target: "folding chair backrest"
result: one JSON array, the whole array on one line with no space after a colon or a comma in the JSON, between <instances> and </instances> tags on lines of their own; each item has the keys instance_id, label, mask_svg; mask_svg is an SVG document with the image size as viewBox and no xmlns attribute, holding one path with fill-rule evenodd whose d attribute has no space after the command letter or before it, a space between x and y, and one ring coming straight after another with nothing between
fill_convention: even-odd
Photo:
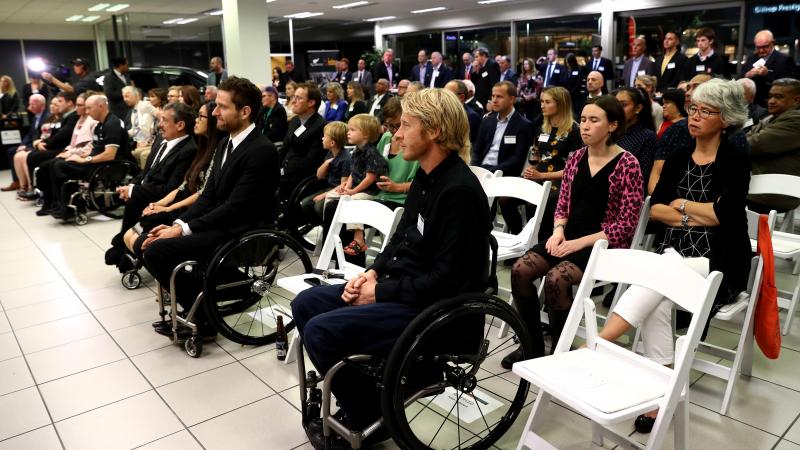
<instances>
[{"instance_id":1,"label":"folding chair backrest","mask_svg":"<svg viewBox=\"0 0 800 450\"><path fill-rule=\"evenodd\" d=\"M638 221L631 243L631 249L644 250L644 242L646 229L649 221L651 197L647 196L642 204Z\"/></svg>"},{"instance_id":2,"label":"folding chair backrest","mask_svg":"<svg viewBox=\"0 0 800 450\"><path fill-rule=\"evenodd\" d=\"M750 239L754 240L758 240L758 234L759 220L760 214L746 209L747 220L748 226L748 234ZM774 227L776 220L777 214L775 210L771 210L768 216L768 223L771 233L774 229Z\"/></svg>"},{"instance_id":3,"label":"folding chair backrest","mask_svg":"<svg viewBox=\"0 0 800 450\"><path fill-rule=\"evenodd\" d=\"M761 175L752 175L751 177L748 194L777 194L800 198L800 177L796 176L781 174L765 174Z\"/></svg>"},{"instance_id":4,"label":"folding chair backrest","mask_svg":"<svg viewBox=\"0 0 800 450\"><path fill-rule=\"evenodd\" d=\"M485 180L483 186L486 193L489 198L505 197L512 197L526 202L536 206L536 210L532 218L530 218L519 234L520 239L530 247L535 243L544 214L545 208L551 188L551 181L545 181L542 185L534 181L518 177L494 177Z\"/></svg>"},{"instance_id":5,"label":"folding chair backrest","mask_svg":"<svg viewBox=\"0 0 800 450\"><path fill-rule=\"evenodd\" d=\"M479 166L468 166L472 172L478 179L482 186L484 186L486 181L493 178L499 178L503 176L502 170L498 170L494 172L492 172ZM494 197L487 195L489 205L491 207L494 201Z\"/></svg>"},{"instance_id":6,"label":"folding chair backrest","mask_svg":"<svg viewBox=\"0 0 800 450\"><path fill-rule=\"evenodd\" d=\"M342 227L348 224L361 224L372 227L384 236L381 251L385 248L396 228L403 213L403 208L398 208L393 211L383 204L369 200L353 200L350 196L345 196L340 199L329 230L324 242L323 248L316 266L319 269L325 270L329 268L330 261L335 251L341 264L343 263L343 252L339 238Z\"/></svg>"}]
</instances>

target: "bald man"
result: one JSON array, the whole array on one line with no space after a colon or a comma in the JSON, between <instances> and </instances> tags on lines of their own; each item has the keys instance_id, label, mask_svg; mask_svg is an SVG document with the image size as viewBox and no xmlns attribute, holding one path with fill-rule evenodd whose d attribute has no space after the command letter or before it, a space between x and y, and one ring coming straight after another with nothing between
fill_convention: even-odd
<instances>
[{"instance_id":1,"label":"bald man","mask_svg":"<svg viewBox=\"0 0 800 450\"><path fill-rule=\"evenodd\" d=\"M603 95L603 90L605 83L604 75L599 71L590 71L586 78L586 95L578 96L573 100L573 114L579 118L582 110L588 100Z\"/></svg>"},{"instance_id":2,"label":"bald man","mask_svg":"<svg viewBox=\"0 0 800 450\"><path fill-rule=\"evenodd\" d=\"M625 63L623 71L623 82L625 86L631 87L635 87L635 80L637 76L642 75L651 74L653 69L653 61L645 55L646 43L644 36L639 36L634 39L631 48L631 55Z\"/></svg>"},{"instance_id":3,"label":"bald man","mask_svg":"<svg viewBox=\"0 0 800 450\"><path fill-rule=\"evenodd\" d=\"M439 52L436 51L431 53L431 68L430 73L426 73L423 83L425 87L432 88L443 88L450 80L454 79L454 75L451 69L447 65L443 63L443 55Z\"/></svg>"},{"instance_id":4,"label":"bald man","mask_svg":"<svg viewBox=\"0 0 800 450\"><path fill-rule=\"evenodd\" d=\"M227 72L224 66L223 59L218 56L210 58L209 67L210 72L207 81L207 85L214 86L218 87L221 81L227 80L228 76Z\"/></svg>"},{"instance_id":5,"label":"bald man","mask_svg":"<svg viewBox=\"0 0 800 450\"><path fill-rule=\"evenodd\" d=\"M792 57L782 53L775 48L775 41L772 32L768 30L762 30L755 34L754 41L755 51L742 66L740 77L746 77L752 79L756 85L754 103L765 107L771 83L779 78L797 78L795 62Z\"/></svg>"}]
</instances>

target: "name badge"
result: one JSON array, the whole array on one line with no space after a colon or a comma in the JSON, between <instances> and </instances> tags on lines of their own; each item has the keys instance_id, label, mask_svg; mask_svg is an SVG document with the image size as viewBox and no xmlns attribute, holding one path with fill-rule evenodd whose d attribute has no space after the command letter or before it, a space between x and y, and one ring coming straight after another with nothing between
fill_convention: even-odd
<instances>
[{"instance_id":1,"label":"name badge","mask_svg":"<svg viewBox=\"0 0 800 450\"><path fill-rule=\"evenodd\" d=\"M488 76L488 72L483 72L481 76L484 78Z\"/></svg>"},{"instance_id":2,"label":"name badge","mask_svg":"<svg viewBox=\"0 0 800 450\"><path fill-rule=\"evenodd\" d=\"M572 76L576 76L580 73L577 71L573 71L572 74Z\"/></svg>"},{"instance_id":3,"label":"name badge","mask_svg":"<svg viewBox=\"0 0 800 450\"><path fill-rule=\"evenodd\" d=\"M334 110L338 110L338 104L336 104L332 103L331 105L331 109Z\"/></svg>"},{"instance_id":4,"label":"name badge","mask_svg":"<svg viewBox=\"0 0 800 450\"><path fill-rule=\"evenodd\" d=\"M705 65L697 65L696 68L696 72L704 72L706 70Z\"/></svg>"},{"instance_id":5,"label":"name badge","mask_svg":"<svg viewBox=\"0 0 800 450\"><path fill-rule=\"evenodd\" d=\"M286 169L282 168L280 170L280 175L283 176L285 175L285 170Z\"/></svg>"},{"instance_id":6,"label":"name badge","mask_svg":"<svg viewBox=\"0 0 800 450\"><path fill-rule=\"evenodd\" d=\"M425 219L419 214L418 213L417 228L417 229L420 234L424 236L424 225Z\"/></svg>"},{"instance_id":7,"label":"name badge","mask_svg":"<svg viewBox=\"0 0 800 450\"><path fill-rule=\"evenodd\" d=\"M676 67L676 63L672 62L671 62L667 64L666 68L669 69L674 69Z\"/></svg>"},{"instance_id":8,"label":"name badge","mask_svg":"<svg viewBox=\"0 0 800 450\"><path fill-rule=\"evenodd\" d=\"M599 66L598 69L599 71L604 72L605 69L604 66Z\"/></svg>"},{"instance_id":9,"label":"name badge","mask_svg":"<svg viewBox=\"0 0 800 450\"><path fill-rule=\"evenodd\" d=\"M645 75L646 73L646 71L644 70L638 70L637 73L637 75L642 76L640 75Z\"/></svg>"},{"instance_id":10,"label":"name badge","mask_svg":"<svg viewBox=\"0 0 800 450\"><path fill-rule=\"evenodd\" d=\"M391 146L391 142L387 142L384 146L383 151L383 156L386 158L388 158L389 153L390 155Z\"/></svg>"},{"instance_id":11,"label":"name badge","mask_svg":"<svg viewBox=\"0 0 800 450\"><path fill-rule=\"evenodd\" d=\"M541 133L539 137L538 138L538 142L548 142L549 140L549 135L545 133Z\"/></svg>"},{"instance_id":12,"label":"name badge","mask_svg":"<svg viewBox=\"0 0 800 450\"><path fill-rule=\"evenodd\" d=\"M754 68L758 68L762 67L766 65L766 59L764 58L760 58L760 59L754 62L753 65Z\"/></svg>"},{"instance_id":13,"label":"name badge","mask_svg":"<svg viewBox=\"0 0 800 450\"><path fill-rule=\"evenodd\" d=\"M439 71L435 70L434 72L433 70L432 78L435 78L439 76Z\"/></svg>"},{"instance_id":14,"label":"name badge","mask_svg":"<svg viewBox=\"0 0 800 450\"><path fill-rule=\"evenodd\" d=\"M743 128L745 128L752 127L754 124L754 122L752 118L748 118L748 120L744 123Z\"/></svg>"},{"instance_id":15,"label":"name badge","mask_svg":"<svg viewBox=\"0 0 800 450\"><path fill-rule=\"evenodd\" d=\"M516 136L504 136L504 143L507 144L516 144Z\"/></svg>"},{"instance_id":16,"label":"name badge","mask_svg":"<svg viewBox=\"0 0 800 450\"><path fill-rule=\"evenodd\" d=\"M560 74L560 69L554 69L553 73L556 74Z\"/></svg>"},{"instance_id":17,"label":"name badge","mask_svg":"<svg viewBox=\"0 0 800 450\"><path fill-rule=\"evenodd\" d=\"M303 125L302 125L296 129L294 133L295 136L298 137L302 135L306 129L307 128Z\"/></svg>"}]
</instances>

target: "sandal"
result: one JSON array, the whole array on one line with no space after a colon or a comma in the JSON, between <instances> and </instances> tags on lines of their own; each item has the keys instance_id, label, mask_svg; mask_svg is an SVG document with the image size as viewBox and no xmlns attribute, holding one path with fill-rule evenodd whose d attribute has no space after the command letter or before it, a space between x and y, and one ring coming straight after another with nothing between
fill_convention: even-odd
<instances>
[{"instance_id":1,"label":"sandal","mask_svg":"<svg viewBox=\"0 0 800 450\"><path fill-rule=\"evenodd\" d=\"M344 253L350 256L356 256L360 254L365 252L367 246L363 246L354 240L343 249Z\"/></svg>"}]
</instances>

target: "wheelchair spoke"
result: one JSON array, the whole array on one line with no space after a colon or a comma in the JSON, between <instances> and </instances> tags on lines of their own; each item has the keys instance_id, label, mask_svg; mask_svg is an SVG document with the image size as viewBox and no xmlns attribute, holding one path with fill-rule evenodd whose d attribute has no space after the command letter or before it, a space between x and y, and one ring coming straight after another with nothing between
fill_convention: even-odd
<instances>
[{"instance_id":1,"label":"wheelchair spoke","mask_svg":"<svg viewBox=\"0 0 800 450\"><path fill-rule=\"evenodd\" d=\"M429 408L430 404L440 395L438 394L437 394L430 399L427 404L424 405L414 416L411 420L408 421L409 425L423 412L427 409L433 411L433 410ZM420 400L416 401L421 404Z\"/></svg>"},{"instance_id":2,"label":"wheelchair spoke","mask_svg":"<svg viewBox=\"0 0 800 450\"><path fill-rule=\"evenodd\" d=\"M490 430L489 425L483 412L481 407L480 406L480 402L476 396L475 397L474 391L469 394L473 397L473 399L481 415L481 417L483 421L486 426L486 430Z\"/></svg>"},{"instance_id":3,"label":"wheelchair spoke","mask_svg":"<svg viewBox=\"0 0 800 450\"><path fill-rule=\"evenodd\" d=\"M461 392L458 393L455 403L448 412L446 416L444 416L444 419L429 443L428 442L428 447L430 447L433 442L438 435L441 430L447 422L448 421L447 417L449 417L453 410L454 409L458 406L458 403L461 397Z\"/></svg>"},{"instance_id":4,"label":"wheelchair spoke","mask_svg":"<svg viewBox=\"0 0 800 450\"><path fill-rule=\"evenodd\" d=\"M510 341L514 342L513 341L514 337L512 334L512 336L508 338L504 341L499 344L491 350L486 354L485 358L488 358L508 347L503 347Z\"/></svg>"}]
</instances>

